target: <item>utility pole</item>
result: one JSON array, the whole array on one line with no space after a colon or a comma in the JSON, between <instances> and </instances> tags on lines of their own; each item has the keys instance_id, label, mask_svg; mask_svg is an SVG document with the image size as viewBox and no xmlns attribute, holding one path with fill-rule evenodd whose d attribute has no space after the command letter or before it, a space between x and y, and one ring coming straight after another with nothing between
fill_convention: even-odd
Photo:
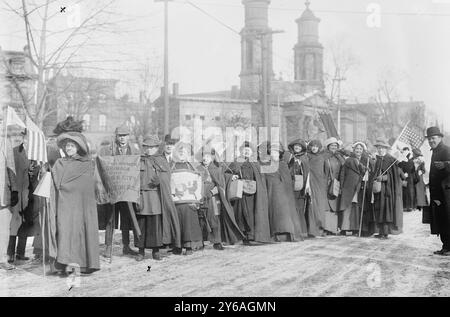
<instances>
[{"instance_id":1,"label":"utility pole","mask_svg":"<svg viewBox=\"0 0 450 317\"><path fill-rule=\"evenodd\" d=\"M155 2L164 2L164 9L165 13L164 24L164 135L169 134L169 77L169 72L168 49L169 51L168 44L168 6L168 2L174 0L155 0Z\"/></svg>"},{"instance_id":2,"label":"utility pole","mask_svg":"<svg viewBox=\"0 0 450 317\"><path fill-rule=\"evenodd\" d=\"M338 93L337 100L337 129L338 135L342 136L341 135L341 82L346 80L346 78L340 76L340 69L341 68L337 67L335 75L335 77L333 80L333 85L334 87L334 82L337 82L337 95Z\"/></svg>"},{"instance_id":3,"label":"utility pole","mask_svg":"<svg viewBox=\"0 0 450 317\"><path fill-rule=\"evenodd\" d=\"M268 31L258 32L256 36L261 40L261 99L263 111L263 121L264 125L268 130L267 138L270 143L271 141L272 115L271 110L272 110L270 94L271 94L270 76L268 66L269 57L267 53L268 49L267 45L266 36L270 34L282 33L285 31L277 30L279 31L271 30L266 30Z\"/></svg>"}]
</instances>

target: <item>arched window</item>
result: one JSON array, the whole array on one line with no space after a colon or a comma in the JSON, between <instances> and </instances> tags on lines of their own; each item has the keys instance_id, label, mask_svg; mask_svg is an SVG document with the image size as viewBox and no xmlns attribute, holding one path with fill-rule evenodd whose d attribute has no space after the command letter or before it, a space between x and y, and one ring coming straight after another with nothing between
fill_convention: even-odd
<instances>
[{"instance_id":1,"label":"arched window","mask_svg":"<svg viewBox=\"0 0 450 317\"><path fill-rule=\"evenodd\" d=\"M90 115L88 114L84 114L83 117L84 125L84 129L85 131L89 131L90 129Z\"/></svg>"},{"instance_id":2,"label":"arched window","mask_svg":"<svg viewBox=\"0 0 450 317\"><path fill-rule=\"evenodd\" d=\"M107 128L106 121L106 115L102 114L100 114L99 117L99 130L102 131L106 131L106 126Z\"/></svg>"}]
</instances>

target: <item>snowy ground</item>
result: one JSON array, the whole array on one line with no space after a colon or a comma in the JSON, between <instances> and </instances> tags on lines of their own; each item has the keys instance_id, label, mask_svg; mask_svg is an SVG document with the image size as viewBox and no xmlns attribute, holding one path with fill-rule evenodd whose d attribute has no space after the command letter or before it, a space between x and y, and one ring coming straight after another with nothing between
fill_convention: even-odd
<instances>
[{"instance_id":1,"label":"snowy ground","mask_svg":"<svg viewBox=\"0 0 450 317\"><path fill-rule=\"evenodd\" d=\"M441 247L439 239L429 234L429 226L421 224L421 212L415 211L411 213L404 213L404 233L386 240L337 236L311 239L295 243L286 242L261 246L228 246L225 251L215 251L210 245L190 256L165 255L161 262L152 261L150 251L147 260L138 263L132 258L121 255L121 248L117 241L112 264L102 258L100 271L90 276L82 276L76 280L54 276L43 276L42 266L23 262L13 271L0 271L0 295L5 296L210 296L413 296L450 296L450 258L431 254ZM27 255L32 253L31 246L27 251ZM69 290L72 284L78 285Z\"/></svg>"}]
</instances>

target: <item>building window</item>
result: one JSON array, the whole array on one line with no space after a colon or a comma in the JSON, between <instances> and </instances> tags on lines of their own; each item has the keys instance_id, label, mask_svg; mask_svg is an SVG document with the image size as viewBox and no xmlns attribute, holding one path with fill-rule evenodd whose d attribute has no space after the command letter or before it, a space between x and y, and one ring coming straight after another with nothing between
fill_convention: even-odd
<instances>
[{"instance_id":1,"label":"building window","mask_svg":"<svg viewBox=\"0 0 450 317\"><path fill-rule=\"evenodd\" d=\"M217 121L221 121L221 120L220 116L215 116L214 120Z\"/></svg>"},{"instance_id":2,"label":"building window","mask_svg":"<svg viewBox=\"0 0 450 317\"><path fill-rule=\"evenodd\" d=\"M204 121L205 120L205 116L200 116L200 120Z\"/></svg>"},{"instance_id":3,"label":"building window","mask_svg":"<svg viewBox=\"0 0 450 317\"><path fill-rule=\"evenodd\" d=\"M185 115L185 120L187 121L191 120L191 115Z\"/></svg>"},{"instance_id":4,"label":"building window","mask_svg":"<svg viewBox=\"0 0 450 317\"><path fill-rule=\"evenodd\" d=\"M83 121L84 127L83 127L85 131L89 131L90 129L90 115L88 114L84 114L83 117Z\"/></svg>"},{"instance_id":5,"label":"building window","mask_svg":"<svg viewBox=\"0 0 450 317\"><path fill-rule=\"evenodd\" d=\"M12 63L11 66L11 71L12 73L17 75L21 75L25 74L24 65L20 63Z\"/></svg>"},{"instance_id":6,"label":"building window","mask_svg":"<svg viewBox=\"0 0 450 317\"><path fill-rule=\"evenodd\" d=\"M100 116L99 114L99 130L102 131L106 131L106 115L101 114Z\"/></svg>"}]
</instances>

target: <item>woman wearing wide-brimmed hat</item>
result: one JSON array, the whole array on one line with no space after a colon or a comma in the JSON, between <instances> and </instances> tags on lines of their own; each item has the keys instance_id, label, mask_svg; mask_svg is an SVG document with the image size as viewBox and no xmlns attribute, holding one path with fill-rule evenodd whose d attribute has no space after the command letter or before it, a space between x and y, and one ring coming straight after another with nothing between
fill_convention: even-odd
<instances>
[{"instance_id":1,"label":"woman wearing wide-brimmed hat","mask_svg":"<svg viewBox=\"0 0 450 317\"><path fill-rule=\"evenodd\" d=\"M383 239L387 239L390 233L401 232L403 219L403 210L400 208L402 191L399 173L398 161L388 153L388 149L391 147L385 139L377 139L374 145L377 149L377 155L374 170L371 177L377 182L373 184L374 201L375 221L376 221L379 233L376 237Z\"/></svg>"},{"instance_id":2,"label":"woman wearing wide-brimmed hat","mask_svg":"<svg viewBox=\"0 0 450 317\"><path fill-rule=\"evenodd\" d=\"M332 137L324 141L325 171L328 189L327 195L328 205L329 208L325 211L325 218L324 229L328 232L334 234L338 234L338 214L337 214L340 197L339 192L333 193L333 183L339 180L342 167L344 164L345 160L341 153L337 150L341 147L342 142L334 137Z\"/></svg>"},{"instance_id":3,"label":"woman wearing wide-brimmed hat","mask_svg":"<svg viewBox=\"0 0 450 317\"><path fill-rule=\"evenodd\" d=\"M256 192L252 193L243 193L242 198L238 199L233 202L235 217L240 229L245 235L243 242L246 245L251 245L251 241L264 243L271 242L268 209L268 201L266 184L264 175L261 172L261 167L257 159L257 151L251 142L245 141L240 148L240 156L233 162L229 166L228 170L233 174L235 178L239 178L256 182Z\"/></svg>"},{"instance_id":4,"label":"woman wearing wide-brimmed hat","mask_svg":"<svg viewBox=\"0 0 450 317\"><path fill-rule=\"evenodd\" d=\"M206 145L197 154L197 159L201 162L196 169L201 173L203 182L203 199L201 207L201 222L204 235L204 240L208 240L213 244L213 248L217 250L223 250L224 248L222 243L233 244L243 240L245 236L240 230L238 224L236 223L233 208L227 198L226 195L227 180L233 177L228 174L226 176L224 170L224 165L217 162L217 153L213 147Z\"/></svg>"},{"instance_id":5,"label":"woman wearing wide-brimmed hat","mask_svg":"<svg viewBox=\"0 0 450 317\"><path fill-rule=\"evenodd\" d=\"M291 175L287 164L283 159L284 151L283 146L279 143L273 143L265 142L257 148L259 148L258 152L261 166L266 166L270 165L275 167L273 171L264 174L266 180L267 192L269 205L269 216L271 236L277 241L297 241L302 240L307 237L307 228L305 218L300 216L297 212L294 195Z\"/></svg>"},{"instance_id":6,"label":"woman wearing wide-brimmed hat","mask_svg":"<svg viewBox=\"0 0 450 317\"><path fill-rule=\"evenodd\" d=\"M140 201L138 210L136 213L140 230L142 234L140 239L135 239L135 246L139 248L139 253L136 258L137 262L145 259L145 249L152 249L152 258L155 260L161 260L159 250L163 245L163 240L162 211L163 207L161 199L159 172L159 167L154 161L154 157L157 153L161 143L156 135L149 135L144 138L142 144L142 149L140 175Z\"/></svg>"},{"instance_id":7,"label":"woman wearing wide-brimmed hat","mask_svg":"<svg viewBox=\"0 0 450 317\"><path fill-rule=\"evenodd\" d=\"M365 143L358 141L352 145L353 153L346 160L342 168L340 177L341 191L341 197L339 206L338 221L338 225L343 235L350 231L353 235L359 233L360 224L362 211L363 211L363 218L361 230L363 236L369 236L373 234L374 230L374 215L371 201L372 193L369 178L369 174L373 169L374 165L374 161L370 159L367 151L367 147Z\"/></svg>"},{"instance_id":8,"label":"woman wearing wide-brimmed hat","mask_svg":"<svg viewBox=\"0 0 450 317\"><path fill-rule=\"evenodd\" d=\"M100 269L99 254L98 222L95 195L94 163L91 159L85 137L80 132L67 132L58 136L57 141L58 146L64 151L66 157L58 159L52 169L52 175L56 196L56 215L57 221L56 226L57 248L56 268L63 271L66 266L74 264L78 265L83 273L90 273Z\"/></svg>"}]
</instances>

